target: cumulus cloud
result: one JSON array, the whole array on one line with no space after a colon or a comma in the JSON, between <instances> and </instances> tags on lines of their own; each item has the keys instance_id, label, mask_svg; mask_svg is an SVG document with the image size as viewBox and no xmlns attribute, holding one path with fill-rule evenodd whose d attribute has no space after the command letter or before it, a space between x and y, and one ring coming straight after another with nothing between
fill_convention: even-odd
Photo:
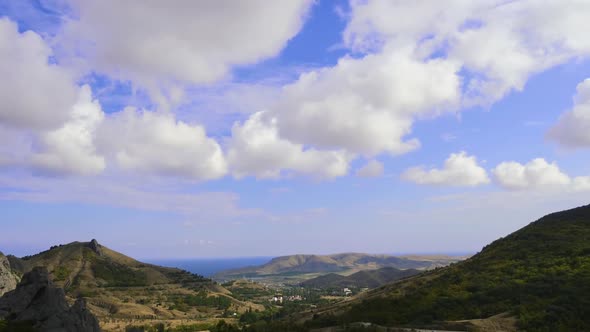
<instances>
[{"instance_id":1,"label":"cumulus cloud","mask_svg":"<svg viewBox=\"0 0 590 332\"><path fill-rule=\"evenodd\" d=\"M383 0L352 1L350 21L344 33L345 45L359 52L372 52L383 49L404 47L410 44L416 45L416 51L428 58L434 55L438 58L459 62L467 75L462 75L466 87L464 99L465 104L494 102L512 90L521 90L531 75L579 56L587 56L590 52L590 41L585 36L585 28L590 28L587 18L590 13L590 3L579 1L552 1L546 2L489 0L469 2L458 0L449 2L415 1L399 2Z\"/></svg>"},{"instance_id":2,"label":"cumulus cloud","mask_svg":"<svg viewBox=\"0 0 590 332\"><path fill-rule=\"evenodd\" d=\"M395 155L404 154L419 148L420 140L411 134L415 121L477 105L489 105L514 90L521 90L530 76L553 66L590 54L590 41L586 36L590 4L576 1L547 2L490 0L467 2L459 0L448 2L416 1L352 0L342 43L347 52L335 65L309 70L293 81L273 91L272 98L255 100L255 110L239 112L256 114L234 125L226 150L234 176L276 177L291 172L333 177L347 174L349 161L360 156L369 159L384 153ZM5 61L0 64L0 70L9 77L21 73L14 86L4 85L0 93L0 121L2 125L42 129L37 142L35 162L38 167L64 169L69 151L82 150L95 173L99 171L100 158L87 139L72 144L64 151L64 137L86 126L90 138L96 130L98 151L122 168L161 174L185 175L198 179L217 179L228 171L220 145L207 135L203 126L192 124L212 115L188 116L177 122L178 113L124 111L120 114L109 115L93 124L70 118L77 87L62 66L83 67L82 73L97 72L114 79L128 80L150 91L155 102L168 107L180 101L186 91L227 77L233 66L252 64L276 55L300 29L312 0L302 0L276 4L258 0L244 4L231 1L200 1L176 0L163 5L157 1L70 1L72 13L52 41L56 56L37 34L30 32L20 34L12 22L1 20L0 55ZM564 116L558 126L576 138L564 139L571 144L587 144L583 116L584 93L580 91L575 110ZM182 133L176 142L165 134L176 130ZM23 92L40 98L23 98ZM278 147L284 148L289 153L277 153ZM199 156L197 162L188 156Z\"/></svg>"},{"instance_id":3,"label":"cumulus cloud","mask_svg":"<svg viewBox=\"0 0 590 332\"><path fill-rule=\"evenodd\" d=\"M214 179L223 176L228 169L220 146L214 139L207 137L205 130L202 126L189 124L176 120L172 114L146 111L140 111L129 106L124 110L108 116L98 130L97 135L97 143L101 151L108 155L121 169L142 171L146 173L177 176L184 176L200 180Z\"/></svg>"},{"instance_id":4,"label":"cumulus cloud","mask_svg":"<svg viewBox=\"0 0 590 332\"><path fill-rule=\"evenodd\" d=\"M402 179L413 182L418 184L429 185L469 186L476 186L486 184L490 182L486 170L479 165L475 156L469 156L466 152L452 153L446 160L442 169L433 169L427 170L422 166L410 168L402 174Z\"/></svg>"},{"instance_id":5,"label":"cumulus cloud","mask_svg":"<svg viewBox=\"0 0 590 332\"><path fill-rule=\"evenodd\" d=\"M371 157L382 153L403 154L420 147L419 139L410 136L415 121L475 105L489 105L514 90L521 90L531 75L574 58L590 54L590 42L579 27L587 25L586 17L590 16L590 4L578 2L555 2L540 4L530 1L507 2L503 1L452 2L412 1L403 2L371 0L367 1L352 1L346 29L343 34L344 46L355 56L345 55L334 66L311 70L301 75L298 80L285 86L278 102L268 106L267 114L275 120L279 138L295 144L330 150L343 149L355 155Z\"/></svg>"},{"instance_id":6,"label":"cumulus cloud","mask_svg":"<svg viewBox=\"0 0 590 332\"><path fill-rule=\"evenodd\" d=\"M384 171L384 167L382 163L377 160L373 159L369 161L363 166L356 171L356 175L360 177L377 177L382 175Z\"/></svg>"},{"instance_id":7,"label":"cumulus cloud","mask_svg":"<svg viewBox=\"0 0 590 332\"><path fill-rule=\"evenodd\" d=\"M229 142L227 156L232 172L238 178L251 175L260 178L278 178L286 171L293 171L298 173L327 178L347 175L351 155L341 150L333 151L322 151L310 148L305 149L303 145L293 143L279 137L275 118L266 118L264 111L255 114L242 124L236 123L232 129L232 136Z\"/></svg>"},{"instance_id":8,"label":"cumulus cloud","mask_svg":"<svg viewBox=\"0 0 590 332\"><path fill-rule=\"evenodd\" d=\"M98 154L94 145L94 141L97 128L102 123L104 116L103 112L98 101L92 99L92 93L89 86L83 86L80 90L78 100L71 110L70 119L59 129L40 134L36 147L37 152L32 155L31 162L33 167L44 173L92 175L102 172L105 167L104 157Z\"/></svg>"},{"instance_id":9,"label":"cumulus cloud","mask_svg":"<svg viewBox=\"0 0 590 332\"><path fill-rule=\"evenodd\" d=\"M0 74L4 81L0 86L0 123L9 126L35 130L56 128L66 121L71 107L76 102L77 88L68 72L57 65L49 63L49 59L52 55L52 50L38 34L30 31L19 33L17 25L6 18L0 18Z\"/></svg>"},{"instance_id":10,"label":"cumulus cloud","mask_svg":"<svg viewBox=\"0 0 590 332\"><path fill-rule=\"evenodd\" d=\"M590 191L590 176L579 176L574 178L572 182L574 192L575 191Z\"/></svg>"},{"instance_id":11,"label":"cumulus cloud","mask_svg":"<svg viewBox=\"0 0 590 332\"><path fill-rule=\"evenodd\" d=\"M294 83L284 87L283 99L273 108L280 134L286 139L327 149L343 148L350 152L371 156L384 152L400 154L416 149L419 145L419 140L404 137L410 133L413 121L416 116L432 113L439 109L450 108L460 99L460 81L456 73L459 68L452 63L430 60L423 62L415 58L410 49L402 49L394 52L367 56L361 59L357 59L346 57L340 60L336 66L308 72L304 74Z\"/></svg>"},{"instance_id":12,"label":"cumulus cloud","mask_svg":"<svg viewBox=\"0 0 590 332\"><path fill-rule=\"evenodd\" d=\"M556 125L551 128L548 133L549 138L564 146L575 148L585 148L590 147L590 79L586 79L577 86L577 92L574 98L574 104L573 109L567 112L561 116Z\"/></svg>"},{"instance_id":13,"label":"cumulus cloud","mask_svg":"<svg viewBox=\"0 0 590 332\"><path fill-rule=\"evenodd\" d=\"M33 135L25 131L5 126L0 124L0 141L3 144L0 144L0 168L21 167L27 164L30 157L31 148L33 139Z\"/></svg>"},{"instance_id":14,"label":"cumulus cloud","mask_svg":"<svg viewBox=\"0 0 590 332\"><path fill-rule=\"evenodd\" d=\"M191 83L210 83L224 77L232 65L242 65L255 63L263 59L276 55L299 30L311 4L311 0L297 0L282 2L270 2L262 0L243 2L211 0L203 1L180 0L161 2L156 0L140 1L126 1L109 0L105 1L70 1L76 16L70 19L65 27L63 42L93 68L112 76L126 80L131 79L144 87L168 81L179 81Z\"/></svg>"},{"instance_id":15,"label":"cumulus cloud","mask_svg":"<svg viewBox=\"0 0 590 332\"><path fill-rule=\"evenodd\" d=\"M511 190L545 189L590 190L590 177L578 177L572 178L561 171L555 162L549 163L542 158L537 158L523 165L515 161L501 163L492 170L495 182L502 187Z\"/></svg>"}]
</instances>

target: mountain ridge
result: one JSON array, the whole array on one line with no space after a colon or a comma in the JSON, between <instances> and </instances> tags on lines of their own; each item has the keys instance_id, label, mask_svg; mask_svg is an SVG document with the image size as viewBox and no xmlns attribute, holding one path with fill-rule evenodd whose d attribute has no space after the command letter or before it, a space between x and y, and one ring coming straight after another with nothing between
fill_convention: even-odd
<instances>
[{"instance_id":1,"label":"mountain ridge","mask_svg":"<svg viewBox=\"0 0 590 332\"><path fill-rule=\"evenodd\" d=\"M78 298L85 298L88 308L99 320L103 324L108 321L138 319L180 319L197 318L204 314L212 317L221 315L225 310L230 309L236 312L243 312L247 310L263 310L262 306L254 303L236 300L231 292L209 279L183 270L143 263L100 244L95 240L87 242L73 242L66 244L53 246L49 249L37 254L23 257L7 256L13 271L22 276L39 267L46 268L49 279L55 287L64 289L65 295L71 303Z\"/></svg>"},{"instance_id":2,"label":"mountain ridge","mask_svg":"<svg viewBox=\"0 0 590 332\"><path fill-rule=\"evenodd\" d=\"M358 321L369 322L390 326L426 326L434 322L462 321L466 324L472 321L480 321L503 314L517 318L518 324L513 330L547 331L590 330L590 204L576 208L547 215L510 234L487 245L477 254L466 260L447 267L425 272L417 276L389 284L363 294L345 304L338 304L319 313L309 324L320 323L326 320L343 324Z\"/></svg>"},{"instance_id":3,"label":"mountain ridge","mask_svg":"<svg viewBox=\"0 0 590 332\"><path fill-rule=\"evenodd\" d=\"M460 260L460 257L442 256L435 258L427 258L421 259L414 255L412 259L404 257L381 254L347 253L340 253L328 255L319 255L299 254L275 257L268 262L262 265L221 271L212 277L216 279L249 277L291 273L328 273L349 271L350 273L362 270L369 270L387 267L393 267L401 269L428 269L446 265Z\"/></svg>"},{"instance_id":4,"label":"mountain ridge","mask_svg":"<svg viewBox=\"0 0 590 332\"><path fill-rule=\"evenodd\" d=\"M421 271L414 269L401 270L393 267L385 267L374 270L363 270L347 276L332 273L304 281L300 284L302 287L323 288L341 288L345 287L364 288L375 288L393 281L413 276L421 272Z\"/></svg>"}]
</instances>

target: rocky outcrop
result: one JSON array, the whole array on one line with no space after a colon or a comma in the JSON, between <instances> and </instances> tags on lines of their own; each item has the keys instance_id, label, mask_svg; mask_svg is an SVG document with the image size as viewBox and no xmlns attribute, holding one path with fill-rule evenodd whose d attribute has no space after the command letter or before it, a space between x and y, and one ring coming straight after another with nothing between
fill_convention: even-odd
<instances>
[{"instance_id":1,"label":"rocky outcrop","mask_svg":"<svg viewBox=\"0 0 590 332\"><path fill-rule=\"evenodd\" d=\"M0 252L0 296L16 288L18 280L16 276L12 271L8 258Z\"/></svg>"},{"instance_id":2,"label":"rocky outcrop","mask_svg":"<svg viewBox=\"0 0 590 332\"><path fill-rule=\"evenodd\" d=\"M7 293L0 299L0 318L12 321L26 321L31 322L35 328L41 331L63 332L78 331L95 332L100 330L97 319L87 310L84 299L78 299L74 305L70 307L67 303L63 289L54 287L45 268L36 266L31 272L25 274L15 290Z\"/></svg>"},{"instance_id":3,"label":"rocky outcrop","mask_svg":"<svg viewBox=\"0 0 590 332\"><path fill-rule=\"evenodd\" d=\"M89 248L94 251L97 255L102 256L102 252L101 247L98 243L96 239L92 239L88 245Z\"/></svg>"}]
</instances>

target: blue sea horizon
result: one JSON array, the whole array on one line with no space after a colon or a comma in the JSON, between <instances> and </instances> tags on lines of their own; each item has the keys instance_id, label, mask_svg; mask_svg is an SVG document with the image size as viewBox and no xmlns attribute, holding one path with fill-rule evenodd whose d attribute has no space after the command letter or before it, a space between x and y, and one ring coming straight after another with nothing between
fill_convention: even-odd
<instances>
[{"instance_id":1,"label":"blue sea horizon","mask_svg":"<svg viewBox=\"0 0 590 332\"><path fill-rule=\"evenodd\" d=\"M217 273L226 270L261 265L270 261L274 257L240 257L236 258L205 258L183 259L162 259L144 260L148 263L168 267L172 267L181 269L207 277L211 277Z\"/></svg>"}]
</instances>

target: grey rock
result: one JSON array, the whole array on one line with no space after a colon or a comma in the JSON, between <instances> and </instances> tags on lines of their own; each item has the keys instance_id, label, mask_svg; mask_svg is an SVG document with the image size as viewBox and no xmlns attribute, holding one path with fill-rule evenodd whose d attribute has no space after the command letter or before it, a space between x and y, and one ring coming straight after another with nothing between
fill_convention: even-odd
<instances>
[{"instance_id":1,"label":"grey rock","mask_svg":"<svg viewBox=\"0 0 590 332\"><path fill-rule=\"evenodd\" d=\"M84 299L78 299L75 304L70 307L67 303L63 289L54 287L45 267L36 267L30 272L25 274L15 290L7 293L0 299L0 317L8 320L33 322L34 327L41 331L59 331L68 332L72 331L93 332L101 331L97 320L86 307Z\"/></svg>"},{"instance_id":2,"label":"grey rock","mask_svg":"<svg viewBox=\"0 0 590 332\"><path fill-rule=\"evenodd\" d=\"M102 252L101 247L97 241L96 239L92 239L89 244L88 247L96 253L97 255L102 256Z\"/></svg>"},{"instance_id":3,"label":"grey rock","mask_svg":"<svg viewBox=\"0 0 590 332\"><path fill-rule=\"evenodd\" d=\"M18 278L12 271L8 258L0 252L0 296L16 288L18 282Z\"/></svg>"}]
</instances>

